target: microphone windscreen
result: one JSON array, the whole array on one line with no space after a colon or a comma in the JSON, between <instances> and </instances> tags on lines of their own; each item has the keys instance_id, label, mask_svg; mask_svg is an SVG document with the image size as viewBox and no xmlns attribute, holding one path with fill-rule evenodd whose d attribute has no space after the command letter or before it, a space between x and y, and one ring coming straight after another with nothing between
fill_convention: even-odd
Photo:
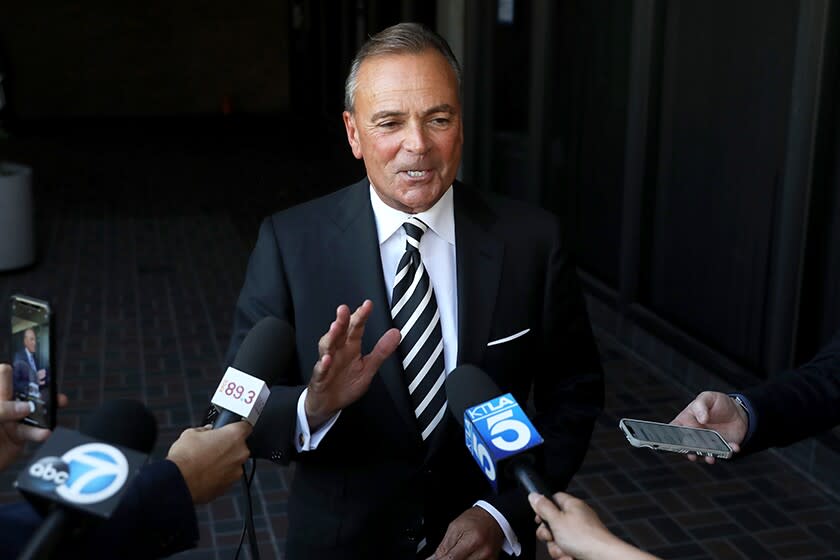
<instances>
[{"instance_id":1,"label":"microphone windscreen","mask_svg":"<svg viewBox=\"0 0 840 560\"><path fill-rule=\"evenodd\" d=\"M233 360L232 367L264 381L270 387L274 382L287 367L295 348L294 330L289 323L276 317L266 316L256 323L244 338Z\"/></svg>"},{"instance_id":2,"label":"microphone windscreen","mask_svg":"<svg viewBox=\"0 0 840 560\"><path fill-rule=\"evenodd\" d=\"M463 418L465 410L473 406L490 400L502 394L499 388L487 374L477 367L469 364L463 364L451 371L444 382L449 410L454 416L459 425L463 428Z\"/></svg>"},{"instance_id":3,"label":"microphone windscreen","mask_svg":"<svg viewBox=\"0 0 840 560\"><path fill-rule=\"evenodd\" d=\"M82 422L80 432L102 442L129 448L145 454L150 454L154 447L157 434L157 422L152 414L145 405L135 400L122 399L109 401L104 403L94 411Z\"/></svg>"}]
</instances>

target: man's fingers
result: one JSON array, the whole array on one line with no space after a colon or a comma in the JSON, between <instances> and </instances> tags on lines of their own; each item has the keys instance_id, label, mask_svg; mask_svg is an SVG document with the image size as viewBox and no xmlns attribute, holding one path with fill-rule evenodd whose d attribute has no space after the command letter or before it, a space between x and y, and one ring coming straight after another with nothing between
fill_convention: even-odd
<instances>
[{"instance_id":1,"label":"man's fingers","mask_svg":"<svg viewBox=\"0 0 840 560\"><path fill-rule=\"evenodd\" d=\"M443 539L435 551L435 558L437 559L446 558L446 555L451 553L463 535L461 531L455 531L450 527L445 534Z\"/></svg>"},{"instance_id":2,"label":"man's fingers","mask_svg":"<svg viewBox=\"0 0 840 560\"><path fill-rule=\"evenodd\" d=\"M24 418L32 412L33 406L28 402L4 401L0 403L0 421L12 421Z\"/></svg>"},{"instance_id":3,"label":"man's fingers","mask_svg":"<svg viewBox=\"0 0 840 560\"><path fill-rule=\"evenodd\" d=\"M575 560L572 556L567 555L563 550L552 541L547 544L547 549L552 559L557 560Z\"/></svg>"},{"instance_id":4,"label":"man's fingers","mask_svg":"<svg viewBox=\"0 0 840 560\"><path fill-rule=\"evenodd\" d=\"M704 426L709 420L709 410L710 406L701 395L690 404L690 410L697 423Z\"/></svg>"},{"instance_id":5,"label":"man's fingers","mask_svg":"<svg viewBox=\"0 0 840 560\"><path fill-rule=\"evenodd\" d=\"M50 430L22 424L20 424L17 428L18 439L38 443L45 441L51 433Z\"/></svg>"},{"instance_id":6,"label":"man's fingers","mask_svg":"<svg viewBox=\"0 0 840 560\"><path fill-rule=\"evenodd\" d=\"M400 342L400 330L393 328L387 331L382 335L373 349L365 358L365 368L374 373L377 371L382 364L397 348Z\"/></svg>"},{"instance_id":7,"label":"man's fingers","mask_svg":"<svg viewBox=\"0 0 840 560\"><path fill-rule=\"evenodd\" d=\"M579 499L567 493L563 492L557 492L552 496L552 500L555 506L562 510L566 510L572 503L581 501Z\"/></svg>"},{"instance_id":8,"label":"man's fingers","mask_svg":"<svg viewBox=\"0 0 840 560\"><path fill-rule=\"evenodd\" d=\"M249 422L243 420L243 421L234 422L223 427L221 430L224 431L232 432L233 437L244 439L252 432L253 428Z\"/></svg>"},{"instance_id":9,"label":"man's fingers","mask_svg":"<svg viewBox=\"0 0 840 560\"><path fill-rule=\"evenodd\" d=\"M349 319L349 326L347 330L347 340L350 341L357 342L361 340L366 322L370 315L373 305L370 300L365 300L353 313Z\"/></svg>"},{"instance_id":10,"label":"man's fingers","mask_svg":"<svg viewBox=\"0 0 840 560\"><path fill-rule=\"evenodd\" d=\"M0 364L0 400L5 401L10 401L13 395L12 376L12 368L7 364Z\"/></svg>"},{"instance_id":11,"label":"man's fingers","mask_svg":"<svg viewBox=\"0 0 840 560\"><path fill-rule=\"evenodd\" d=\"M536 534L537 538L542 541L547 543L553 541L553 536L551 532L546 528L546 526L541 524L536 530Z\"/></svg>"},{"instance_id":12,"label":"man's fingers","mask_svg":"<svg viewBox=\"0 0 840 560\"><path fill-rule=\"evenodd\" d=\"M68 405L69 401L67 395L63 393L59 393L57 397L57 403L59 408L64 408Z\"/></svg>"}]
</instances>

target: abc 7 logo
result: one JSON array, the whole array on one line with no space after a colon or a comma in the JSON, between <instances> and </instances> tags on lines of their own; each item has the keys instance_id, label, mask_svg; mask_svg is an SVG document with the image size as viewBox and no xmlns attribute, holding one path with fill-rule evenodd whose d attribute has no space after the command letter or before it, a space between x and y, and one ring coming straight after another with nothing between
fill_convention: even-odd
<instances>
[{"instance_id":1,"label":"abc 7 logo","mask_svg":"<svg viewBox=\"0 0 840 560\"><path fill-rule=\"evenodd\" d=\"M67 501L79 504L92 504L108 499L118 492L126 482L129 472L128 463L124 455L117 448L101 443L89 443L75 447L63 454L61 458L55 457L45 457L33 464L29 470L30 476L36 480L38 485L48 490L54 490L57 495Z\"/></svg>"},{"instance_id":2,"label":"abc 7 logo","mask_svg":"<svg viewBox=\"0 0 840 560\"><path fill-rule=\"evenodd\" d=\"M58 457L44 457L29 467L29 475L47 486L64 484L68 479L70 474L68 465Z\"/></svg>"}]
</instances>

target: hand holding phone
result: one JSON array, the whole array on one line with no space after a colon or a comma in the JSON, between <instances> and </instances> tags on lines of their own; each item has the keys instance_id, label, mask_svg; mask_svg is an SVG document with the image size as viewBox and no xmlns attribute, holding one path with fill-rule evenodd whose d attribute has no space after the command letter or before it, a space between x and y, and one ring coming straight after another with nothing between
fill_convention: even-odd
<instances>
[{"instance_id":1,"label":"hand holding phone","mask_svg":"<svg viewBox=\"0 0 840 560\"><path fill-rule=\"evenodd\" d=\"M709 429L695 428L634 419L622 418L618 424L632 446L640 448L644 447L656 450L685 454L691 453L701 457L713 457L723 459L731 458L734 451L718 432Z\"/></svg>"},{"instance_id":2,"label":"hand holding phone","mask_svg":"<svg viewBox=\"0 0 840 560\"><path fill-rule=\"evenodd\" d=\"M56 423L57 393L56 388L54 315L49 302L20 294L14 294L10 300L11 336L13 380L13 399L30 403L33 412L21 421L42 428L53 429Z\"/></svg>"},{"instance_id":3,"label":"hand holding phone","mask_svg":"<svg viewBox=\"0 0 840 560\"><path fill-rule=\"evenodd\" d=\"M13 400L12 383L12 369L10 365L0 362L0 472L17 460L24 449L26 442L42 442L52 433L48 430L29 425L23 426L18 422L34 411L34 404L30 402L21 402ZM61 397L62 401L67 400Z\"/></svg>"}]
</instances>

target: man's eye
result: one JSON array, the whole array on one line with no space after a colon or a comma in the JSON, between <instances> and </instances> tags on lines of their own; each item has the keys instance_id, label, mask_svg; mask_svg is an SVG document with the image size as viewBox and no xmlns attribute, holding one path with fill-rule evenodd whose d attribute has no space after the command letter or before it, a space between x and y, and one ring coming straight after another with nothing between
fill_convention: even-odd
<instances>
[{"instance_id":1,"label":"man's eye","mask_svg":"<svg viewBox=\"0 0 840 560\"><path fill-rule=\"evenodd\" d=\"M449 124L450 123L450 119L445 117L437 117L432 120L432 123L439 126L444 126Z\"/></svg>"},{"instance_id":2,"label":"man's eye","mask_svg":"<svg viewBox=\"0 0 840 560\"><path fill-rule=\"evenodd\" d=\"M386 129L395 128L398 124L398 123L394 121L385 121L378 124L378 127L383 128L388 128Z\"/></svg>"}]
</instances>

